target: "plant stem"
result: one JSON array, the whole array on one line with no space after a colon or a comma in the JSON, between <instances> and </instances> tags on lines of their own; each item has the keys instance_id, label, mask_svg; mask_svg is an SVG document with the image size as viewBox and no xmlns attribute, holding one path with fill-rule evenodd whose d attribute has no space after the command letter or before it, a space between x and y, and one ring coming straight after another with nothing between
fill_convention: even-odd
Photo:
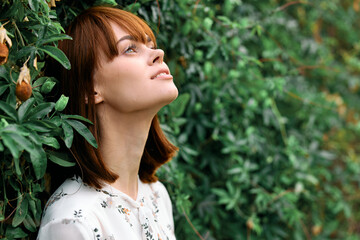
<instances>
[{"instance_id":1,"label":"plant stem","mask_svg":"<svg viewBox=\"0 0 360 240\"><path fill-rule=\"evenodd\" d=\"M25 43L21 33L18 27L17 26L15 21L12 22L12 23L14 26L16 31L19 35L20 39L22 45L25 46Z\"/></svg>"},{"instance_id":2,"label":"plant stem","mask_svg":"<svg viewBox=\"0 0 360 240\"><path fill-rule=\"evenodd\" d=\"M193 224L192 223L190 219L187 215L184 208L181 206L181 207L183 211L183 213L187 221L193 230L199 238L199 239L204 240L205 240L197 230Z\"/></svg>"},{"instance_id":3,"label":"plant stem","mask_svg":"<svg viewBox=\"0 0 360 240\"><path fill-rule=\"evenodd\" d=\"M285 126L282 119L284 119L283 118L277 107L275 100L272 98L271 100L272 104L271 106L274 114L279 124L279 126L282 138L285 145L286 147L287 145L287 135Z\"/></svg>"}]
</instances>

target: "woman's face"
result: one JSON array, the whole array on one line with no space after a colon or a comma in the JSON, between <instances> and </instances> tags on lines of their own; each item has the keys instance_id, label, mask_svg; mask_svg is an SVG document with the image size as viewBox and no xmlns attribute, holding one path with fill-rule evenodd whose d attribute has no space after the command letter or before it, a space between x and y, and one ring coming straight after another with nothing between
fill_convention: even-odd
<instances>
[{"instance_id":1,"label":"woman's face","mask_svg":"<svg viewBox=\"0 0 360 240\"><path fill-rule=\"evenodd\" d=\"M142 111L151 111L155 113L160 110L160 108L174 100L178 96L178 91L174 83L168 67L163 61L164 53L162 50L154 48L154 44L151 40L145 44L135 41L130 35L117 25L113 23L112 26L117 42L119 53L113 60L108 61L104 54L100 54L100 67L94 70L94 74L95 102L103 104L115 111L123 113L128 113Z\"/></svg>"}]
</instances>

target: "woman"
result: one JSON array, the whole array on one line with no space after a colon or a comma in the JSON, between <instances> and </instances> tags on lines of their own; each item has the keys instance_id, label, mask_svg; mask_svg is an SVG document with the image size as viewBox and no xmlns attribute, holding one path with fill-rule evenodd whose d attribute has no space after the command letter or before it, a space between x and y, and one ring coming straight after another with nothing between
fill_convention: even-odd
<instances>
[{"instance_id":1,"label":"woman","mask_svg":"<svg viewBox=\"0 0 360 240\"><path fill-rule=\"evenodd\" d=\"M76 176L66 180L51 197L45 208L38 237L41 240L64 239L124 239L128 240L145 239L175 239L171 203L167 191L154 175L157 168L172 158L177 149L166 138L160 128L156 114L160 108L174 100L179 95L167 65L163 62L164 52L156 47L156 41L153 33L144 21L132 14L118 9L105 7L94 7L79 15L70 26L67 33L74 39L59 42L59 48L63 50L72 64L71 70L61 69L58 77L62 84L64 94L70 97L67 113L84 115L95 124L89 126L99 145L96 150L81 137L75 135L72 152L79 165L79 172Z\"/></svg>"}]
</instances>

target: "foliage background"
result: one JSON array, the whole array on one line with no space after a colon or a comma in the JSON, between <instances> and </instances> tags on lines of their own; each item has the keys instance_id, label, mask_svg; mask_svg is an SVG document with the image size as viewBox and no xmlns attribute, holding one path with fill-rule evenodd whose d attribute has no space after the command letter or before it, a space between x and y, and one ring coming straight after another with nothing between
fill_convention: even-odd
<instances>
[{"instance_id":1,"label":"foliage background","mask_svg":"<svg viewBox=\"0 0 360 240\"><path fill-rule=\"evenodd\" d=\"M141 16L149 23L157 36L159 46L166 51L166 59L181 94L178 99L160 112L163 128L174 143L180 147L179 156L161 169L159 176L166 185L173 199L177 239L360 239L359 189L360 157L359 87L360 83L360 0L327 0L299 1L272 0L262 1L240 0L210 1L200 0L125 1L105 0L56 1L56 7L49 8L47 2L40 0L1 0L0 24L11 21L5 26L13 42L8 62L0 67L1 119L0 136L1 164L0 199L0 236L7 239L34 238L40 221L41 211L49 194L50 175L45 173L47 162L69 167L74 164L67 156L66 147L70 147L74 129L92 142L81 117L63 115L53 98L57 80L44 76L42 67L50 56L68 66L67 58L56 50L56 42L66 37L61 26L66 26L76 14L88 7L100 4L118 5ZM17 108L14 92L19 69L30 56L28 64L32 78L33 96ZM38 71L32 66L37 55Z\"/></svg>"}]
</instances>

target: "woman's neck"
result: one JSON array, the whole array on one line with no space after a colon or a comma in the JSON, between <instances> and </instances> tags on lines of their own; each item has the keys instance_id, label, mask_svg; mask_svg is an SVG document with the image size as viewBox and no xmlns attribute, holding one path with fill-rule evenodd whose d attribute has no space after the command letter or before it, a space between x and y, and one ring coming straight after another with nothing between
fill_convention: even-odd
<instances>
[{"instance_id":1,"label":"woman's neck","mask_svg":"<svg viewBox=\"0 0 360 240\"><path fill-rule=\"evenodd\" d=\"M144 115L134 114L116 114L116 116L106 113L99 118L101 130L101 133L99 147L103 160L110 170L119 175L119 177L115 182L110 184L112 186L136 200L138 189L138 174L141 160L144 150L152 120L151 116L145 117Z\"/></svg>"}]
</instances>

